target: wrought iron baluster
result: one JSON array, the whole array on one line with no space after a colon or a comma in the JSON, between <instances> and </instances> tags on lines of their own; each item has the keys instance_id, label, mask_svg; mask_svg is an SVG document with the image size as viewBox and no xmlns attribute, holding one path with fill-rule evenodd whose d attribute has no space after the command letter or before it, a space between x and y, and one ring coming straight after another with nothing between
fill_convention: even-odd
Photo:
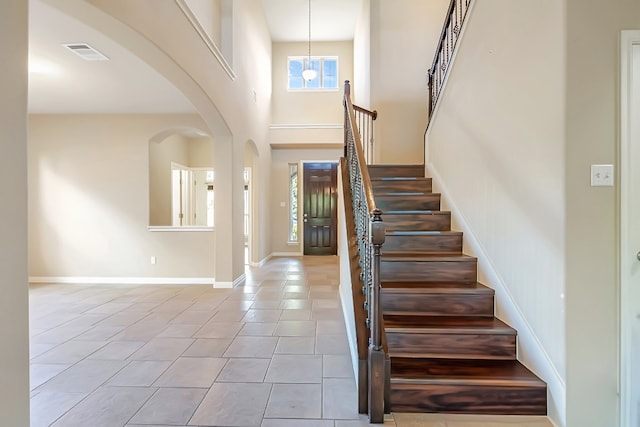
<instances>
[{"instance_id":1,"label":"wrought iron baluster","mask_svg":"<svg viewBox=\"0 0 640 427\"><path fill-rule=\"evenodd\" d=\"M429 84L429 118L430 118L437 103L453 57L455 49L468 13L472 0L451 0L451 1L442 31L441 36L431 68L429 70L429 76L428 80Z\"/></svg>"}]
</instances>

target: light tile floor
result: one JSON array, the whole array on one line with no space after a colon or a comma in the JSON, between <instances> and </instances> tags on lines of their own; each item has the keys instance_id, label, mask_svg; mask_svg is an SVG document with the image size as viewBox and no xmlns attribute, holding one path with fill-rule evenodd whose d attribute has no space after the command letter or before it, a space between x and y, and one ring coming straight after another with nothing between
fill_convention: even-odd
<instances>
[{"instance_id":1,"label":"light tile floor","mask_svg":"<svg viewBox=\"0 0 640 427\"><path fill-rule=\"evenodd\" d=\"M298 258L274 258L259 268L247 268L246 283L233 289L214 289L209 286L91 285L31 285L30 290L31 340L31 426L108 427L216 426L263 427L356 427L368 425L367 418L357 413L356 391L338 290L339 280L337 257L302 257ZM386 417L385 426L406 427L498 427L513 426L546 427L553 425L543 417L481 417L393 414Z\"/></svg>"}]
</instances>

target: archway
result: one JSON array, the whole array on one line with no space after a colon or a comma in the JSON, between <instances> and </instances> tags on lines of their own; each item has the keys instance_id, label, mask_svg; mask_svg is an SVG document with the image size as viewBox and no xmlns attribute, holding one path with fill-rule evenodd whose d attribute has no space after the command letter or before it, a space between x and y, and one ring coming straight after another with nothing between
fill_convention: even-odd
<instances>
[{"instance_id":1,"label":"archway","mask_svg":"<svg viewBox=\"0 0 640 427\"><path fill-rule=\"evenodd\" d=\"M178 65L177 61L166 53L158 43L153 43L144 35L142 30L138 32L135 25L129 25L118 18L118 13L129 11L125 16L136 15L122 3L76 0L68 0L64 2L52 0L42 0L99 31L136 55L175 86L193 105L206 125L204 131L214 139L216 157L214 166L218 180L225 183L216 194L216 200L220 209L215 210L216 223L226 225L217 229L215 235L215 253L214 257L216 285L231 286L242 273L241 260L235 261L243 253L234 247L234 236L239 236L242 229L240 222L236 219L242 211L242 195L231 190L232 186L237 186L241 171L232 170L234 155L233 138L229 127L212 99L185 69ZM242 159L236 154L236 159Z\"/></svg>"},{"instance_id":2,"label":"archway","mask_svg":"<svg viewBox=\"0 0 640 427\"><path fill-rule=\"evenodd\" d=\"M199 129L188 127L166 129L149 139L149 227L156 227L214 227L214 141L207 133Z\"/></svg>"}]
</instances>

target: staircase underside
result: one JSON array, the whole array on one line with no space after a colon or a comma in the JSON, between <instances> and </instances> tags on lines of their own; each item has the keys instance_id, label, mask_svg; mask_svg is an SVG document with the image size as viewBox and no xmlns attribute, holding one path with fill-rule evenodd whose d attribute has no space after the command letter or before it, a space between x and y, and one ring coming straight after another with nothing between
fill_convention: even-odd
<instances>
[{"instance_id":1,"label":"staircase underside","mask_svg":"<svg viewBox=\"0 0 640 427\"><path fill-rule=\"evenodd\" d=\"M477 282L477 260L462 253L463 234L451 230L451 214L440 210L440 195L432 192L431 178L425 178L423 165L369 166L377 206L382 210L387 232L381 262L383 327L390 361L390 377L389 409L393 412L430 412L521 415L547 415L547 385L517 360L517 331L494 316L494 291Z\"/></svg>"}]
</instances>

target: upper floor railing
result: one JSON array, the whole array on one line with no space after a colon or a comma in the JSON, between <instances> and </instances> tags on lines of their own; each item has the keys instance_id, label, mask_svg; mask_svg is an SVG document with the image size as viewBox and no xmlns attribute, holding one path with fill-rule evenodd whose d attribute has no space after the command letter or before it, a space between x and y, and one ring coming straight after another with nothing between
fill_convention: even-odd
<instances>
[{"instance_id":1,"label":"upper floor railing","mask_svg":"<svg viewBox=\"0 0 640 427\"><path fill-rule=\"evenodd\" d=\"M373 140L373 122L378 114L374 111L370 111L352 104L350 93L350 83L346 80L344 96L345 118L345 156L349 173L350 186L361 275L362 289L365 296L365 308L367 312L366 325L369 331L367 378L368 410L370 423L384 423L386 375L386 355L382 345L382 321L380 303L380 266L381 248L385 238L385 231L381 210L377 208L367 164L372 160L372 144L366 156L362 141L364 136L368 142Z\"/></svg>"},{"instance_id":2,"label":"upper floor railing","mask_svg":"<svg viewBox=\"0 0 640 427\"><path fill-rule=\"evenodd\" d=\"M429 94L429 119L434 110L446 78L455 49L458 40L469 9L473 0L451 0L447 13L432 65L428 72Z\"/></svg>"}]
</instances>

